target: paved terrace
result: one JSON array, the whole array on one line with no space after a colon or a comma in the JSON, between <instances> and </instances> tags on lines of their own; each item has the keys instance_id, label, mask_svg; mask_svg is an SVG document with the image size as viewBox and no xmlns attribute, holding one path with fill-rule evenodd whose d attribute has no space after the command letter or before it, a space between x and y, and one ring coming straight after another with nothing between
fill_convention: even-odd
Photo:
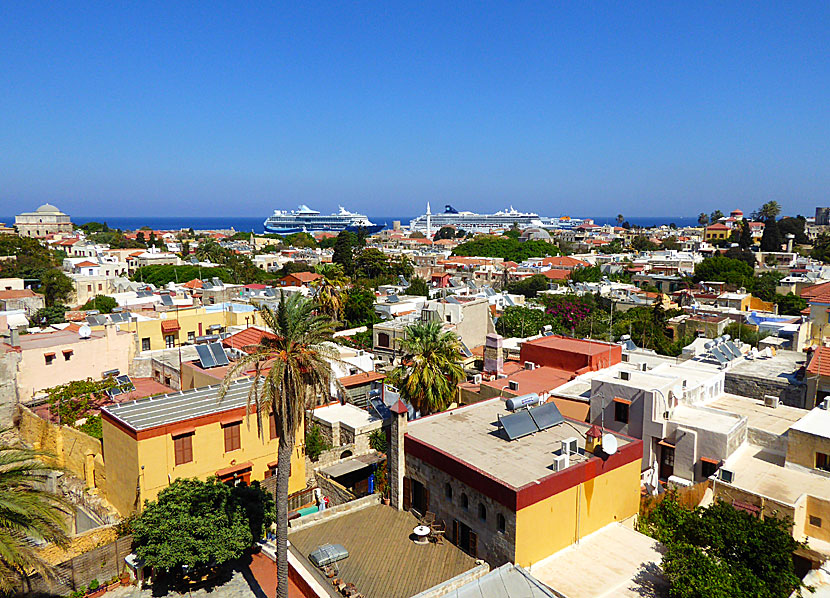
<instances>
[{"instance_id":1,"label":"paved terrace","mask_svg":"<svg viewBox=\"0 0 830 598\"><path fill-rule=\"evenodd\" d=\"M732 394L726 393L712 401L704 404L705 406L747 417L749 427L767 432L776 435L783 435L796 422L806 414L805 410L780 404L777 408L766 407L762 401Z\"/></svg>"},{"instance_id":2,"label":"paved terrace","mask_svg":"<svg viewBox=\"0 0 830 598\"><path fill-rule=\"evenodd\" d=\"M309 570L317 569L307 561L309 554L319 546L330 543L343 545L350 555L337 563L341 579L352 583L368 598L408 598L476 567L475 560L447 541L442 544L416 545L410 537L419 522L411 513L398 511L387 505L374 505L330 518L289 533L289 541L306 560L304 564Z\"/></svg>"}]
</instances>

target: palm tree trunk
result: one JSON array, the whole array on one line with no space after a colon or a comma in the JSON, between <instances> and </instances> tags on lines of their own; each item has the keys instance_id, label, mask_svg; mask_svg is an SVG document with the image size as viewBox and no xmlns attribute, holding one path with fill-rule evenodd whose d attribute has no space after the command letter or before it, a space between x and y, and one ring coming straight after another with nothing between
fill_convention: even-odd
<instances>
[{"instance_id":1,"label":"palm tree trunk","mask_svg":"<svg viewBox=\"0 0 830 598\"><path fill-rule=\"evenodd\" d=\"M288 598L288 576L287 543L288 512L287 505L289 478L294 441L294 434L287 434L279 439L276 490L277 495L276 502L277 585L276 594L277 598Z\"/></svg>"}]
</instances>

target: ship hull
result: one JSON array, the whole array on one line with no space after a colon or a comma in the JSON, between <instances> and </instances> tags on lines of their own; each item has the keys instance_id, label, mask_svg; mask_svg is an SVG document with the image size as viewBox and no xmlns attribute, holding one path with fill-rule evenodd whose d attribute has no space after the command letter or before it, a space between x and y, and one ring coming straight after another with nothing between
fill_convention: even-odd
<instances>
[{"instance_id":1,"label":"ship hull","mask_svg":"<svg viewBox=\"0 0 830 598\"><path fill-rule=\"evenodd\" d=\"M312 225L306 226L282 226L269 224L267 220L264 224L265 230L271 233L286 235L302 232L306 232L311 234L323 232L334 233L336 234L344 230L356 233L362 229L366 231L366 234L373 234L383 229L384 225L378 224L374 224L367 226L356 226L352 225L340 226L316 226Z\"/></svg>"}]
</instances>

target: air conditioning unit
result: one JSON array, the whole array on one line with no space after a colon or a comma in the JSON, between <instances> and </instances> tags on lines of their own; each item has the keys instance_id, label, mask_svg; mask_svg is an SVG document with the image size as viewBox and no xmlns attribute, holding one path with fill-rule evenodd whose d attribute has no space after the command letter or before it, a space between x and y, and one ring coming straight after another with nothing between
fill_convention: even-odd
<instances>
[{"instance_id":1,"label":"air conditioning unit","mask_svg":"<svg viewBox=\"0 0 830 598\"><path fill-rule=\"evenodd\" d=\"M563 470L569 467L570 462L568 454L562 454L554 457L553 466L553 471L558 472Z\"/></svg>"},{"instance_id":2,"label":"air conditioning unit","mask_svg":"<svg viewBox=\"0 0 830 598\"><path fill-rule=\"evenodd\" d=\"M497 379L505 379L507 378L507 374L502 373L498 373L500 374L497 374Z\"/></svg>"},{"instance_id":3,"label":"air conditioning unit","mask_svg":"<svg viewBox=\"0 0 830 598\"><path fill-rule=\"evenodd\" d=\"M527 370L533 370L536 368L536 364L534 362L526 361L524 363L524 369Z\"/></svg>"},{"instance_id":4,"label":"air conditioning unit","mask_svg":"<svg viewBox=\"0 0 830 598\"><path fill-rule=\"evenodd\" d=\"M624 371L620 371L620 379L626 381L630 381L631 379L631 372L622 370Z\"/></svg>"},{"instance_id":5,"label":"air conditioning unit","mask_svg":"<svg viewBox=\"0 0 830 598\"><path fill-rule=\"evenodd\" d=\"M508 386L509 390L514 391L518 391L519 389L519 385L518 381L511 380L509 381L508 382Z\"/></svg>"},{"instance_id":6,"label":"air conditioning unit","mask_svg":"<svg viewBox=\"0 0 830 598\"><path fill-rule=\"evenodd\" d=\"M735 475L734 471L723 468L720 469L718 473L718 478L722 481L729 484L733 483Z\"/></svg>"},{"instance_id":7,"label":"air conditioning unit","mask_svg":"<svg viewBox=\"0 0 830 598\"><path fill-rule=\"evenodd\" d=\"M561 441L561 454L565 455L576 454L578 453L578 439L575 437L571 437Z\"/></svg>"},{"instance_id":8,"label":"air conditioning unit","mask_svg":"<svg viewBox=\"0 0 830 598\"><path fill-rule=\"evenodd\" d=\"M819 408L824 410L828 410L828 407L830 407L830 401L826 398L817 404Z\"/></svg>"},{"instance_id":9,"label":"air conditioning unit","mask_svg":"<svg viewBox=\"0 0 830 598\"><path fill-rule=\"evenodd\" d=\"M629 362L630 360L630 355L627 353L622 353L622 354L621 358L622 362Z\"/></svg>"},{"instance_id":10,"label":"air conditioning unit","mask_svg":"<svg viewBox=\"0 0 830 598\"><path fill-rule=\"evenodd\" d=\"M764 402L765 406L773 409L778 407L780 401L779 397L771 395L764 395Z\"/></svg>"},{"instance_id":11,"label":"air conditioning unit","mask_svg":"<svg viewBox=\"0 0 830 598\"><path fill-rule=\"evenodd\" d=\"M473 380L474 384L481 384L482 380L482 375L480 374L476 374L473 376Z\"/></svg>"},{"instance_id":12,"label":"air conditioning unit","mask_svg":"<svg viewBox=\"0 0 830 598\"><path fill-rule=\"evenodd\" d=\"M640 369L642 370L640 371L646 372L648 369L648 364L646 363L642 363Z\"/></svg>"}]
</instances>

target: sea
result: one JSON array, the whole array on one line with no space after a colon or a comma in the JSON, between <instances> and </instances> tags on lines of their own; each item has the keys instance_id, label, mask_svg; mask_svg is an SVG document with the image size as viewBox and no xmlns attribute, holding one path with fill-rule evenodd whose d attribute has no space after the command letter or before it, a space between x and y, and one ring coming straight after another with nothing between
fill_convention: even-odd
<instances>
[{"instance_id":1,"label":"sea","mask_svg":"<svg viewBox=\"0 0 830 598\"><path fill-rule=\"evenodd\" d=\"M140 216L122 217L99 215L95 216L72 216L72 221L77 224L94 221L99 222L106 222L110 229L135 230L146 227L156 230L176 230L192 228L196 230L233 230L240 232L264 233L264 217L215 216L205 217L196 215L176 217ZM697 216L669 216L663 217L649 216L635 217L625 217L632 226L651 227L674 224L678 227L697 226ZM384 224L391 229L394 221L399 220L405 226L418 215L402 216L368 216L369 220L377 224ZM584 216L592 219L597 225L616 224L616 216L599 217L593 216ZM6 217L2 222L13 223L15 217Z\"/></svg>"}]
</instances>

